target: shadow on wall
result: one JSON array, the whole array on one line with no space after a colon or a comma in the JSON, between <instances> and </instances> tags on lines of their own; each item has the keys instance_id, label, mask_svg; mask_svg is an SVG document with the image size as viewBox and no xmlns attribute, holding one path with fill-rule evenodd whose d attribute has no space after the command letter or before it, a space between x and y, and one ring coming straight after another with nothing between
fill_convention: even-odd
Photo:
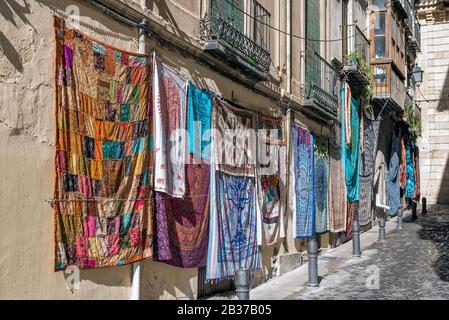
<instances>
[{"instance_id":1,"label":"shadow on wall","mask_svg":"<svg viewBox=\"0 0 449 320\"><path fill-rule=\"evenodd\" d=\"M441 179L438 195L436 198L436 204L449 204L449 162L447 158L444 170L438 178ZM449 68L446 72L445 80L441 87L442 87L437 106L437 112L444 112L449 110ZM439 145L438 144L448 143L449 139L446 135L433 137L437 140L435 143L439 143L434 145L435 149L437 149ZM433 162L431 157L430 162L431 160L430 166L431 164L430 172L432 173ZM429 177L429 180L432 181L432 177ZM438 117L438 114L435 114L435 117ZM444 140L437 141L442 138ZM444 130L440 130L441 133ZM439 123L444 123L443 121ZM429 138L432 139L432 137Z\"/></svg>"},{"instance_id":2,"label":"shadow on wall","mask_svg":"<svg viewBox=\"0 0 449 320\"><path fill-rule=\"evenodd\" d=\"M28 20L26 16L31 14L31 10L29 5L26 0L21 1L13 0L4 0L0 2L0 16L15 27L18 28L16 18L19 18L23 23L33 27L29 20ZM12 44L4 34L0 30L0 53L5 55L5 56L18 72L22 73L23 69L22 60L19 54Z\"/></svg>"},{"instance_id":3,"label":"shadow on wall","mask_svg":"<svg viewBox=\"0 0 449 320\"><path fill-rule=\"evenodd\" d=\"M185 40L185 41L190 42L190 39L188 35L182 30L180 28L177 23L177 19L175 19L175 18L167 5L168 1L164 0L147 0L146 3L148 9L154 11L155 11L155 6L158 10L158 15L164 19L164 20L168 21L173 29L174 33ZM179 6L183 6L182 1ZM199 26L199 20L198 22L198 28ZM201 0L200 3L202 4Z\"/></svg>"},{"instance_id":4,"label":"shadow on wall","mask_svg":"<svg viewBox=\"0 0 449 320\"><path fill-rule=\"evenodd\" d=\"M433 268L441 280L449 282L449 271L448 267L449 263L449 216L447 216L447 207L440 211L434 207L432 210L432 217L428 218L422 222L422 228L418 232L419 238L432 241L438 249L441 255L433 264ZM444 212L446 208L446 213Z\"/></svg>"},{"instance_id":5,"label":"shadow on wall","mask_svg":"<svg viewBox=\"0 0 449 320\"><path fill-rule=\"evenodd\" d=\"M441 87L441 92L438 98L439 99L437 107L437 111L441 112L449 110L449 67L446 73L445 79Z\"/></svg>"}]
</instances>

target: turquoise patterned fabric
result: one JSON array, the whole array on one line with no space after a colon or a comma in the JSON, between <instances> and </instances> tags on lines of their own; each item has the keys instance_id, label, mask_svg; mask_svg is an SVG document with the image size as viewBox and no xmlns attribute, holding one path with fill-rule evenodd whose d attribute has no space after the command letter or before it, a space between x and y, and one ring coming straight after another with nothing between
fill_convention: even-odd
<instances>
[{"instance_id":1,"label":"turquoise patterned fabric","mask_svg":"<svg viewBox=\"0 0 449 320\"><path fill-rule=\"evenodd\" d=\"M198 88L189 81L188 90L188 114L187 125L189 137L189 142L188 151L193 154L200 155L201 153L202 159L209 160L209 152L207 147L210 143L210 138L205 132L211 129L212 96L211 94ZM194 128L196 123L198 128Z\"/></svg>"},{"instance_id":2,"label":"turquoise patterned fabric","mask_svg":"<svg viewBox=\"0 0 449 320\"><path fill-rule=\"evenodd\" d=\"M360 171L359 160L359 136L360 114L360 101L355 99L351 96L351 140L349 144L343 144L345 156L345 171L346 179L347 197L348 201L353 202L359 200Z\"/></svg>"},{"instance_id":3,"label":"turquoise patterned fabric","mask_svg":"<svg viewBox=\"0 0 449 320\"><path fill-rule=\"evenodd\" d=\"M415 174L413 156L413 152L412 150L414 147L411 142L408 141L406 145L406 185L405 196L409 198L414 198L415 190Z\"/></svg>"}]
</instances>

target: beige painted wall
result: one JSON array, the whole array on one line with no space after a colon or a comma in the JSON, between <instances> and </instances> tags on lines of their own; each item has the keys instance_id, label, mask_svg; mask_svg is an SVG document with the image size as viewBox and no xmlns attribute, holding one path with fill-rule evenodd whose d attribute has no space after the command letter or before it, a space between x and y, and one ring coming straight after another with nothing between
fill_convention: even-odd
<instances>
[{"instance_id":1,"label":"beige painted wall","mask_svg":"<svg viewBox=\"0 0 449 320\"><path fill-rule=\"evenodd\" d=\"M52 197L54 170L54 109L53 58L54 50L52 12L53 0L17 0L14 7L8 2L0 2L0 38L3 52L0 56L0 179L0 236L0 298L45 299L129 299L131 291L132 266L126 266L95 270L85 270L80 273L80 289L72 292L65 287L64 272L53 273L53 213L51 207L43 201ZM194 81L199 87L220 93L228 99L249 109L273 115L280 114L278 102L259 95L200 64L194 60L164 48L149 39L146 52L154 50L163 57L164 61L178 70L180 74ZM196 299L197 287L197 270L176 268L153 261L144 261L142 265L141 298L156 299ZM136 31L108 17L82 0L58 0L56 11L65 11L68 5L76 5L80 8L81 22L80 29L90 35L117 47L131 51L137 51L138 45ZM173 32L194 43L198 38L200 12L204 11L204 1L147 0L147 5L153 12L171 23ZM281 254L303 251L305 242L291 239L291 212L287 213L287 241L280 240L276 245L263 248L263 273L256 275L256 282L264 281L275 273L274 263ZM272 32L272 51L281 72L285 63L285 36ZM263 1L264 6L272 12L272 22L285 29L285 22L273 15L285 12L285 0ZM304 34L301 19L303 12L301 1L292 0L292 28L294 34ZM297 84L299 75L299 54L302 47L300 40L293 40L292 45L292 75ZM328 136L328 129L302 116L298 116L296 122L301 123L315 132ZM277 76L277 71L272 67L271 73ZM323 236L322 246L328 242Z\"/></svg>"}]
</instances>

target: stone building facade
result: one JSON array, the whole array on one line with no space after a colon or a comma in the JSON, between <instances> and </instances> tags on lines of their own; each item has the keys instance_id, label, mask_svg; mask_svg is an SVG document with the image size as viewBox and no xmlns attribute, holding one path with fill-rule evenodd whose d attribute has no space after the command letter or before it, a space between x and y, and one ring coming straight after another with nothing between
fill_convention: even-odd
<instances>
[{"instance_id":1,"label":"stone building facade","mask_svg":"<svg viewBox=\"0 0 449 320\"><path fill-rule=\"evenodd\" d=\"M449 2L441 0L435 1L420 1L417 5L417 14L421 24L422 44L423 49L418 61L425 72L422 85L417 93L417 101L421 109L422 120L421 159L421 180L422 196L427 198L428 203L435 204L449 204L449 121L449 19Z\"/></svg>"}]
</instances>

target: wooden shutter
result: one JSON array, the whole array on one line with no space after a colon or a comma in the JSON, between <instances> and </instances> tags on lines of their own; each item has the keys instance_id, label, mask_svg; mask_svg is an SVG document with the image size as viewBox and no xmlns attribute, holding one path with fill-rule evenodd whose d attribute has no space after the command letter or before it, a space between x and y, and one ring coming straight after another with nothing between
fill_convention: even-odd
<instances>
[{"instance_id":1,"label":"wooden shutter","mask_svg":"<svg viewBox=\"0 0 449 320\"><path fill-rule=\"evenodd\" d=\"M310 39L316 40L320 39L320 1L312 0L306 0L306 46L307 50L306 57L306 64L305 68L306 72L306 82L309 84L319 84L320 76L320 61L316 57L313 52L320 53L320 41L310 41Z\"/></svg>"},{"instance_id":2,"label":"wooden shutter","mask_svg":"<svg viewBox=\"0 0 449 320\"><path fill-rule=\"evenodd\" d=\"M244 9L244 0L211 0L211 11L212 19L216 19L217 15L232 25L236 29L244 33L244 13L242 12Z\"/></svg>"}]
</instances>

